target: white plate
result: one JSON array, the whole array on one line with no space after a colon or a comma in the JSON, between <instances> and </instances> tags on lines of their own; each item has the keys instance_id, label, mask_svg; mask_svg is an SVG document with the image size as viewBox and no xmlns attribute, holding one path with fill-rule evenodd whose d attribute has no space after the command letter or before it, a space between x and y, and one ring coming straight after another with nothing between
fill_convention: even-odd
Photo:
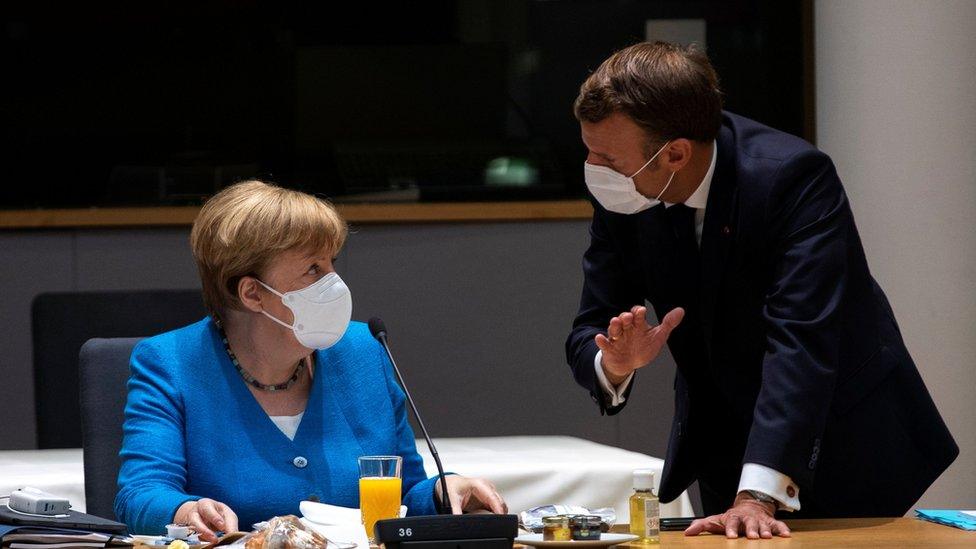
<instances>
[{"instance_id":1,"label":"white plate","mask_svg":"<svg viewBox=\"0 0 976 549\"><path fill-rule=\"evenodd\" d=\"M539 547L607 547L621 543L625 543L637 540L638 536L630 534L602 533L599 540L550 541L543 541L543 534L528 534L517 537L514 541L515 543Z\"/></svg>"}]
</instances>

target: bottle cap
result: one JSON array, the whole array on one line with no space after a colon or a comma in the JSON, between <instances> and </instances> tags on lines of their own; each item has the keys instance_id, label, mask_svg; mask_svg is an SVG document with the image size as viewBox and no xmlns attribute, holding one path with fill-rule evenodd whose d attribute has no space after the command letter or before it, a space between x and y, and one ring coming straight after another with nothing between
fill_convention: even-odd
<instances>
[{"instance_id":1,"label":"bottle cap","mask_svg":"<svg viewBox=\"0 0 976 549\"><path fill-rule=\"evenodd\" d=\"M635 490L652 490L654 486L654 471L651 469L638 469L633 471L633 485Z\"/></svg>"}]
</instances>

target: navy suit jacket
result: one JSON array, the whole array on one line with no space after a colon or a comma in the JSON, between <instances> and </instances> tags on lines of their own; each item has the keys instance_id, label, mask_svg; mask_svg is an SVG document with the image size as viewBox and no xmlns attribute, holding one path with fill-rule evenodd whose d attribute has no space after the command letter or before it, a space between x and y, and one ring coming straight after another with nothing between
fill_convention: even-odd
<instances>
[{"instance_id":1,"label":"navy suit jacket","mask_svg":"<svg viewBox=\"0 0 976 549\"><path fill-rule=\"evenodd\" d=\"M609 212L595 202L590 245L582 260L585 279L579 311L565 347L576 381L589 391L604 413L615 414L624 406L609 407L594 375L595 334L604 333L611 317L649 301L659 318L675 307L686 307L686 317L667 342L676 363L675 411L660 491L662 501L672 501L696 479L730 503L734 497L743 462L764 465L790 476L799 485L803 514L813 516L896 516L904 514L959 452L931 399L904 344L887 299L869 271L847 197L830 159L805 141L731 113L725 113L717 142L717 160L706 209L700 248L701 272L693 295L681 290L686 281L667 261L674 237L662 205L629 216Z\"/></svg>"}]
</instances>

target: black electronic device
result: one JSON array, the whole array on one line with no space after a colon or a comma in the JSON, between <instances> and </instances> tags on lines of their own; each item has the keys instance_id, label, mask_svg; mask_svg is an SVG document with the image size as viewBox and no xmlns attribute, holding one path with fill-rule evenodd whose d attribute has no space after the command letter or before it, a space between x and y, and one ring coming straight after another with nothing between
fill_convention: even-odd
<instances>
[{"instance_id":1,"label":"black electronic device","mask_svg":"<svg viewBox=\"0 0 976 549\"><path fill-rule=\"evenodd\" d=\"M518 529L518 518L514 515L474 514L452 515L446 495L439 503L440 515L381 520L377 521L374 533L377 542L384 544L387 549L442 549L448 547L456 549L482 549L511 548ZM386 327L381 319L374 317L368 321L370 332L382 345L392 365L398 381L411 408L437 466L443 495L448 493L445 477L439 456L388 346Z\"/></svg>"},{"instance_id":2,"label":"black electronic device","mask_svg":"<svg viewBox=\"0 0 976 549\"><path fill-rule=\"evenodd\" d=\"M446 548L467 549L480 549L511 548L518 529L518 520L515 515L469 514L467 515L444 515L413 517L377 521L375 528L375 539L389 549L442 549Z\"/></svg>"},{"instance_id":3,"label":"black electronic device","mask_svg":"<svg viewBox=\"0 0 976 549\"><path fill-rule=\"evenodd\" d=\"M9 525L19 527L41 527L78 530L111 534L125 534L127 530L126 525L118 522L72 510L68 510L65 514L54 516L34 516L11 510L7 504L0 504L0 525Z\"/></svg>"},{"instance_id":4,"label":"black electronic device","mask_svg":"<svg viewBox=\"0 0 976 549\"><path fill-rule=\"evenodd\" d=\"M687 529L694 521L703 517L662 517L660 520L660 531L678 531Z\"/></svg>"}]
</instances>

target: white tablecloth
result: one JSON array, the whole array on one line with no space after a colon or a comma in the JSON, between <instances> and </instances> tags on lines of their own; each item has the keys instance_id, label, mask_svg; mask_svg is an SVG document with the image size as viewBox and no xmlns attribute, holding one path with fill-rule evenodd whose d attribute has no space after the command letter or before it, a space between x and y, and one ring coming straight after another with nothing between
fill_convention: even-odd
<instances>
[{"instance_id":1,"label":"white tablecloth","mask_svg":"<svg viewBox=\"0 0 976 549\"><path fill-rule=\"evenodd\" d=\"M509 506L510 512L517 513L532 507L550 504L581 505L590 508L611 507L615 509L618 523L629 522L629 498L632 493L632 473L634 469L647 468L655 470L655 484L659 483L664 460L645 455L573 437L551 436L517 436L513 437L445 438L434 440L444 468L466 476L483 477L493 482ZM672 503L661 505L661 517L695 516L688 494L684 493ZM436 474L436 467L423 440L417 440L417 449L424 458L427 475Z\"/></svg>"},{"instance_id":2,"label":"white tablecloth","mask_svg":"<svg viewBox=\"0 0 976 549\"><path fill-rule=\"evenodd\" d=\"M638 468L650 468L656 471L655 481L659 481L663 461L649 456L572 437L521 436L511 437L449 438L435 439L445 469L469 476L483 477L492 481L506 500L512 512L518 512L534 506L558 503L598 507L613 506L616 510L619 523L629 521L628 499L632 491L632 470ZM84 480L81 449L0 451L0 495L7 495L14 489L32 486L69 499L74 510L85 511ZM686 493L681 498L660 507L662 517L693 516L693 510ZM417 440L417 447L425 461L425 467L429 475L436 474L436 469L423 440Z\"/></svg>"}]
</instances>

